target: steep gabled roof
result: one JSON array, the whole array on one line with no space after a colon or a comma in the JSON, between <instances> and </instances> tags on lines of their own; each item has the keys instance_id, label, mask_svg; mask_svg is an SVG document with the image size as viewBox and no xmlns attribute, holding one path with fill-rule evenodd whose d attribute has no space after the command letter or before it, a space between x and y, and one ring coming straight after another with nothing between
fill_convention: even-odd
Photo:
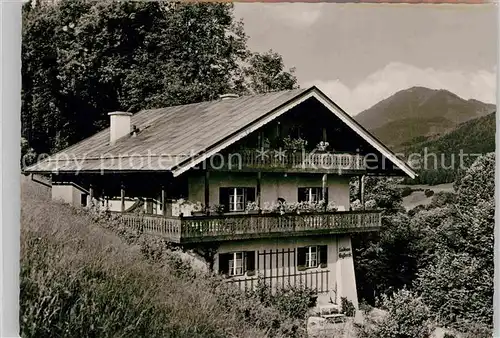
<instances>
[{"instance_id":1,"label":"steep gabled roof","mask_svg":"<svg viewBox=\"0 0 500 338\"><path fill-rule=\"evenodd\" d=\"M396 157L389 149L376 139L315 86L308 88L253 95L230 99L141 111L132 116L132 124L139 128L140 132L135 136L128 136L119 140L113 145L109 145L109 128L102 131L26 169L25 172L124 171L170 171L177 176L271 121L297 105L312 97L318 100L352 129L412 178L417 176L408 165Z\"/></svg>"}]
</instances>

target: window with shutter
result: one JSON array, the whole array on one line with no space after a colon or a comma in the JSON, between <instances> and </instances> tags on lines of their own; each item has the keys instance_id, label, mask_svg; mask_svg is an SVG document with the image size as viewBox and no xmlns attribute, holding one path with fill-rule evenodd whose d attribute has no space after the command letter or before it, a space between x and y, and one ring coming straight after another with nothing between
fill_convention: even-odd
<instances>
[{"instance_id":1,"label":"window with shutter","mask_svg":"<svg viewBox=\"0 0 500 338\"><path fill-rule=\"evenodd\" d=\"M256 200L256 188L250 187L249 188L245 188L246 190L246 202L255 202Z\"/></svg>"},{"instance_id":2,"label":"window with shutter","mask_svg":"<svg viewBox=\"0 0 500 338\"><path fill-rule=\"evenodd\" d=\"M232 188L225 188L225 187L219 189L219 204L224 206L224 210L227 211L229 210L229 190Z\"/></svg>"},{"instance_id":3,"label":"window with shutter","mask_svg":"<svg viewBox=\"0 0 500 338\"><path fill-rule=\"evenodd\" d=\"M322 187L307 187L303 188L298 188L298 201L301 202L318 202L323 199L323 192ZM326 188L326 193L328 196L328 188Z\"/></svg>"},{"instance_id":4,"label":"window with shutter","mask_svg":"<svg viewBox=\"0 0 500 338\"><path fill-rule=\"evenodd\" d=\"M256 189L253 187L227 187L223 188L220 188L220 196L219 200L220 204L224 205L226 210L230 212L244 211L248 202L255 202L256 198Z\"/></svg>"},{"instance_id":5,"label":"window with shutter","mask_svg":"<svg viewBox=\"0 0 500 338\"><path fill-rule=\"evenodd\" d=\"M231 254L223 253L225 254L219 254L219 273L224 274L229 274L229 260L231 256Z\"/></svg>"},{"instance_id":6,"label":"window with shutter","mask_svg":"<svg viewBox=\"0 0 500 338\"><path fill-rule=\"evenodd\" d=\"M228 275L229 276L240 276L245 274L245 272L255 272L255 251L245 251L243 252L235 252L229 253L219 254L219 273Z\"/></svg>"},{"instance_id":7,"label":"window with shutter","mask_svg":"<svg viewBox=\"0 0 500 338\"><path fill-rule=\"evenodd\" d=\"M319 249L319 261L320 265L327 265L328 261L327 252L327 245L323 245L318 247Z\"/></svg>"},{"instance_id":8,"label":"window with shutter","mask_svg":"<svg viewBox=\"0 0 500 338\"><path fill-rule=\"evenodd\" d=\"M321 246L314 246L302 247L297 249L297 267L300 269L316 268L327 264L327 245Z\"/></svg>"},{"instance_id":9,"label":"window with shutter","mask_svg":"<svg viewBox=\"0 0 500 338\"><path fill-rule=\"evenodd\" d=\"M318 251L316 246L311 246L307 248L306 255L306 267L310 268L315 267L317 267L318 263Z\"/></svg>"},{"instance_id":10,"label":"window with shutter","mask_svg":"<svg viewBox=\"0 0 500 338\"><path fill-rule=\"evenodd\" d=\"M246 271L251 272L255 271L255 251L247 251L246 254Z\"/></svg>"},{"instance_id":11,"label":"window with shutter","mask_svg":"<svg viewBox=\"0 0 500 338\"><path fill-rule=\"evenodd\" d=\"M244 253L242 252L236 252L229 255L229 271L228 275L231 276L236 276L243 275L244 273Z\"/></svg>"},{"instance_id":12,"label":"window with shutter","mask_svg":"<svg viewBox=\"0 0 500 338\"><path fill-rule=\"evenodd\" d=\"M306 202L308 199L308 195L307 188L298 188L298 202Z\"/></svg>"},{"instance_id":13,"label":"window with shutter","mask_svg":"<svg viewBox=\"0 0 500 338\"><path fill-rule=\"evenodd\" d=\"M305 267L306 265L306 254L307 248L305 247L300 247L302 248L297 248L297 266L300 267Z\"/></svg>"}]
</instances>

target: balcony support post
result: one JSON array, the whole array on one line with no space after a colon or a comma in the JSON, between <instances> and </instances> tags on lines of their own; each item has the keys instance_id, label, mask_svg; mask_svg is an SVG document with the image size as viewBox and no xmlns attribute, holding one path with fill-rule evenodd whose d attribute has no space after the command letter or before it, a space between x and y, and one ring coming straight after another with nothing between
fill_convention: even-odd
<instances>
[{"instance_id":1,"label":"balcony support post","mask_svg":"<svg viewBox=\"0 0 500 338\"><path fill-rule=\"evenodd\" d=\"M260 170L257 174L257 178L256 195L257 204L260 212L261 204L261 174Z\"/></svg>"},{"instance_id":2,"label":"balcony support post","mask_svg":"<svg viewBox=\"0 0 500 338\"><path fill-rule=\"evenodd\" d=\"M210 207L209 192L209 183L210 173L207 169L205 172L204 181L204 200L205 210L207 214L208 212Z\"/></svg>"},{"instance_id":3,"label":"balcony support post","mask_svg":"<svg viewBox=\"0 0 500 338\"><path fill-rule=\"evenodd\" d=\"M365 200L364 202L365 196L364 197L365 191L365 176L363 175L362 174L359 178L360 196L360 201L362 205L363 211L365 208Z\"/></svg>"},{"instance_id":4,"label":"balcony support post","mask_svg":"<svg viewBox=\"0 0 500 338\"><path fill-rule=\"evenodd\" d=\"M94 206L94 194L95 196L94 190L94 186L91 182L89 189L89 197L90 201L89 205L90 207Z\"/></svg>"},{"instance_id":5,"label":"balcony support post","mask_svg":"<svg viewBox=\"0 0 500 338\"><path fill-rule=\"evenodd\" d=\"M105 189L103 188L101 191L102 206L108 207L108 198L107 198Z\"/></svg>"},{"instance_id":6,"label":"balcony support post","mask_svg":"<svg viewBox=\"0 0 500 338\"><path fill-rule=\"evenodd\" d=\"M327 174L323 174L322 179L322 197L325 203L324 202L324 206L325 212L327 209L328 200L327 189L327 180L328 182Z\"/></svg>"},{"instance_id":7,"label":"balcony support post","mask_svg":"<svg viewBox=\"0 0 500 338\"><path fill-rule=\"evenodd\" d=\"M125 187L123 183L121 183L120 197L121 205L121 211L122 213L125 212Z\"/></svg>"},{"instance_id":8,"label":"balcony support post","mask_svg":"<svg viewBox=\"0 0 500 338\"><path fill-rule=\"evenodd\" d=\"M161 190L161 201L162 211L162 215L165 216L167 215L166 204L166 190L165 186L162 185Z\"/></svg>"}]
</instances>

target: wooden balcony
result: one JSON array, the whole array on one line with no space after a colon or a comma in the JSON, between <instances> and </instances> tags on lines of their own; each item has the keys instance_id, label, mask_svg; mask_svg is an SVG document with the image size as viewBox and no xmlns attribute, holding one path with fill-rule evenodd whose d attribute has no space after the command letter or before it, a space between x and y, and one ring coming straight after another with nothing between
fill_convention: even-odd
<instances>
[{"instance_id":1,"label":"wooden balcony","mask_svg":"<svg viewBox=\"0 0 500 338\"><path fill-rule=\"evenodd\" d=\"M329 152L323 153L301 151L303 152L279 152L279 150L268 150L264 152L260 150L246 150L224 156L213 157L209 162L208 167L212 170L236 171L240 170L245 171L276 171L299 172L344 173L361 173L365 172L367 168L365 158L361 155L357 155L342 153L333 153Z\"/></svg>"},{"instance_id":2,"label":"wooden balcony","mask_svg":"<svg viewBox=\"0 0 500 338\"><path fill-rule=\"evenodd\" d=\"M302 214L255 214L207 216L177 217L168 217L153 215L124 213L119 215L125 224L131 227L148 233L166 237L170 241L177 243L189 243L238 240L256 238L290 237L316 235L340 234L375 231L379 230L381 223L381 211L350 211L348 212L333 212Z\"/></svg>"}]
</instances>

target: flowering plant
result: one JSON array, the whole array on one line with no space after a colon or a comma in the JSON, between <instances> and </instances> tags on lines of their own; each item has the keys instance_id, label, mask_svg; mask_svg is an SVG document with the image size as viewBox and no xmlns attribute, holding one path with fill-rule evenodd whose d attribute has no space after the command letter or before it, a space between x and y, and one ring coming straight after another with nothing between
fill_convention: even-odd
<instances>
[{"instance_id":1,"label":"flowering plant","mask_svg":"<svg viewBox=\"0 0 500 338\"><path fill-rule=\"evenodd\" d=\"M215 204L210 207L210 212L211 212L215 213L220 214L224 213L225 209L225 206L220 204Z\"/></svg>"},{"instance_id":2,"label":"flowering plant","mask_svg":"<svg viewBox=\"0 0 500 338\"><path fill-rule=\"evenodd\" d=\"M325 141L321 141L321 143L320 141L316 147L319 151L326 151L329 146L329 142Z\"/></svg>"},{"instance_id":3,"label":"flowering plant","mask_svg":"<svg viewBox=\"0 0 500 338\"><path fill-rule=\"evenodd\" d=\"M338 209L335 203L336 202L331 201L329 203L328 201L327 207L327 211L332 212L337 211Z\"/></svg>"},{"instance_id":4,"label":"flowering plant","mask_svg":"<svg viewBox=\"0 0 500 338\"><path fill-rule=\"evenodd\" d=\"M259 206L258 206L257 202L248 202L246 206L246 211L257 211L259 210Z\"/></svg>"},{"instance_id":5,"label":"flowering plant","mask_svg":"<svg viewBox=\"0 0 500 338\"><path fill-rule=\"evenodd\" d=\"M281 208L282 203L270 202L264 202L262 209L264 211L269 213L272 212L279 212Z\"/></svg>"},{"instance_id":6,"label":"flowering plant","mask_svg":"<svg viewBox=\"0 0 500 338\"><path fill-rule=\"evenodd\" d=\"M298 151L303 149L307 146L308 142L300 137L295 139L290 138L290 136L288 136L283 139L284 147L284 149L294 151Z\"/></svg>"},{"instance_id":7,"label":"flowering plant","mask_svg":"<svg viewBox=\"0 0 500 338\"><path fill-rule=\"evenodd\" d=\"M195 212L199 212L203 211L204 208L202 203L198 201L194 203L192 203L192 211Z\"/></svg>"}]
</instances>

